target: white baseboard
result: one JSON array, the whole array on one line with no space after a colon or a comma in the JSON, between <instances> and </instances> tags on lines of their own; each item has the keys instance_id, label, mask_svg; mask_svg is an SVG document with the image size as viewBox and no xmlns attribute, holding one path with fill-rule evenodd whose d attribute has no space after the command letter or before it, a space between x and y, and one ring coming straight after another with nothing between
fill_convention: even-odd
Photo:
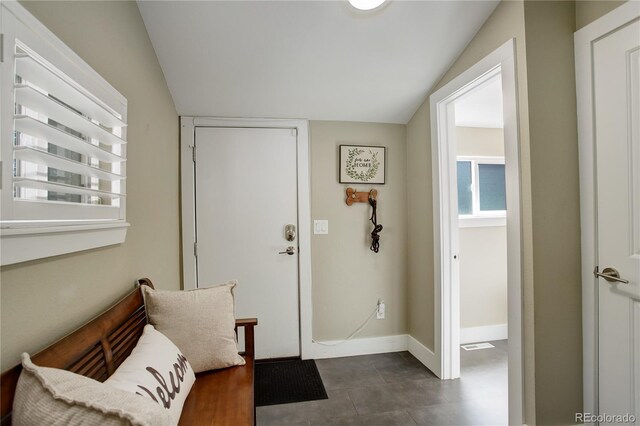
<instances>
[{"instance_id":1,"label":"white baseboard","mask_svg":"<svg viewBox=\"0 0 640 426\"><path fill-rule=\"evenodd\" d=\"M413 337L405 334L389 336L355 339L333 346L322 345L314 340L311 344L312 354L308 358L315 359L332 358L404 351L408 351L437 376L441 378L441 369L440 362L436 354ZM460 335L461 344L507 339L508 335L507 323L489 326L462 328ZM333 345L341 341L324 341L328 345Z\"/></svg>"},{"instance_id":2,"label":"white baseboard","mask_svg":"<svg viewBox=\"0 0 640 426\"><path fill-rule=\"evenodd\" d=\"M408 338L408 351L437 376L441 378L441 371L440 364L434 352L409 335Z\"/></svg>"},{"instance_id":3,"label":"white baseboard","mask_svg":"<svg viewBox=\"0 0 640 426\"><path fill-rule=\"evenodd\" d=\"M437 376L441 377L441 370L440 363L434 352L409 335L394 335L392 336L376 337L355 339L333 346L326 346L314 341L311 344L313 354L308 358L319 359L385 353L391 352L408 351ZM325 344L332 345L340 341L324 341Z\"/></svg>"},{"instance_id":4,"label":"white baseboard","mask_svg":"<svg viewBox=\"0 0 640 426\"><path fill-rule=\"evenodd\" d=\"M326 346L313 341L312 346L313 356L310 358L318 359L362 355L392 352L407 351L407 335L394 335L390 336L355 339L333 346ZM340 341L324 341L323 343L331 345Z\"/></svg>"},{"instance_id":5,"label":"white baseboard","mask_svg":"<svg viewBox=\"0 0 640 426\"><path fill-rule=\"evenodd\" d=\"M460 335L460 343L464 344L490 341L497 340L503 340L508 338L508 329L507 324L494 325L477 327L461 328Z\"/></svg>"}]
</instances>

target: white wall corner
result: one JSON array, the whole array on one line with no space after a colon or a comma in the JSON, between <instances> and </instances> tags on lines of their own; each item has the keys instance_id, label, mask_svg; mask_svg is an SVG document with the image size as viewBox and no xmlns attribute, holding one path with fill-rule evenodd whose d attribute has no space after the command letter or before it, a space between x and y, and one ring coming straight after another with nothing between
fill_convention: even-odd
<instances>
[{"instance_id":1,"label":"white wall corner","mask_svg":"<svg viewBox=\"0 0 640 426\"><path fill-rule=\"evenodd\" d=\"M338 343L341 341L325 341L321 344L314 340L312 343L313 359L319 359L363 355L394 352L407 351L407 335L394 335L379 337L363 338L350 340L343 343ZM335 345L336 346L327 346L325 345Z\"/></svg>"},{"instance_id":2,"label":"white wall corner","mask_svg":"<svg viewBox=\"0 0 640 426\"><path fill-rule=\"evenodd\" d=\"M441 375L440 368L440 362L433 351L432 351L410 335L407 335L407 348L409 352L438 377L442 376Z\"/></svg>"},{"instance_id":3,"label":"white wall corner","mask_svg":"<svg viewBox=\"0 0 640 426\"><path fill-rule=\"evenodd\" d=\"M508 329L507 324L498 324L494 325L475 327L461 328L460 339L460 344L464 344L500 340L504 340L508 338Z\"/></svg>"}]
</instances>

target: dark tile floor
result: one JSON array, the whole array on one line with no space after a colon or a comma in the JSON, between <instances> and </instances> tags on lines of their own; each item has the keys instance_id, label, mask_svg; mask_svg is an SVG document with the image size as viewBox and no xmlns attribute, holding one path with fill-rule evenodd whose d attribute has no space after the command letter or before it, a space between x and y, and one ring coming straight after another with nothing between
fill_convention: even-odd
<instances>
[{"instance_id":1,"label":"dark tile floor","mask_svg":"<svg viewBox=\"0 0 640 426\"><path fill-rule=\"evenodd\" d=\"M461 379L442 382L408 352L404 352L318 360L316 362L329 397L325 400L261 407L257 407L257 422L258 426L279 425L368 425L372 426L405 425L507 425L507 340L494 342L495 348L472 351L461 350Z\"/></svg>"}]
</instances>

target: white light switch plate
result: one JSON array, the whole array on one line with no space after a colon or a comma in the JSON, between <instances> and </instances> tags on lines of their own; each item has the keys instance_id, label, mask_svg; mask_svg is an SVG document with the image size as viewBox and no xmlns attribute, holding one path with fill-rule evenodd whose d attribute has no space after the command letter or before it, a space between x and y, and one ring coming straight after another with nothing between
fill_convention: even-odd
<instances>
[{"instance_id":1,"label":"white light switch plate","mask_svg":"<svg viewBox=\"0 0 640 426\"><path fill-rule=\"evenodd\" d=\"M314 220L314 234L318 235L323 234L327 234L329 233L328 226L328 220Z\"/></svg>"}]
</instances>

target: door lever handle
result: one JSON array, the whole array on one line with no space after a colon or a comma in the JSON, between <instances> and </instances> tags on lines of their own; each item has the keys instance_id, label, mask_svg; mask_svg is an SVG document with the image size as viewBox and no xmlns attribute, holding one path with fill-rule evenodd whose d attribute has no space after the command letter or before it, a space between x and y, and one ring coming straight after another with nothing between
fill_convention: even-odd
<instances>
[{"instance_id":1,"label":"door lever handle","mask_svg":"<svg viewBox=\"0 0 640 426\"><path fill-rule=\"evenodd\" d=\"M279 252L279 254L284 254L293 255L295 252L295 248L292 246L288 246L290 247L287 247L286 251Z\"/></svg>"},{"instance_id":2,"label":"door lever handle","mask_svg":"<svg viewBox=\"0 0 640 426\"><path fill-rule=\"evenodd\" d=\"M609 282L615 282L625 284L629 284L628 280L620 278L619 272L614 268L608 267L603 269L602 273L598 273L598 266L594 270L594 276L603 278Z\"/></svg>"}]
</instances>

